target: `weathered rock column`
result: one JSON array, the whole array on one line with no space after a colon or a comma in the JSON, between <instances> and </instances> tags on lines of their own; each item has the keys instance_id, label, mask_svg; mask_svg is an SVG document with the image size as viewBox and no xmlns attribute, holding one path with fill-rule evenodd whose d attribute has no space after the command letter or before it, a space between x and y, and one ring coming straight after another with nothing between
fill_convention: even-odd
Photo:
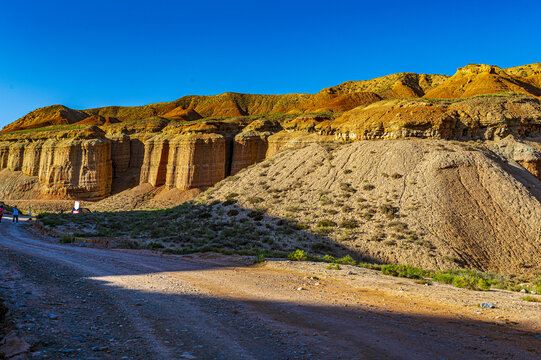
<instances>
[{"instance_id":1,"label":"weathered rock column","mask_svg":"<svg viewBox=\"0 0 541 360\"><path fill-rule=\"evenodd\" d=\"M190 135L180 135L170 140L169 147L166 181L166 185L170 188L176 188L184 190L195 188L204 188L212 186L218 182L225 178L226 162L226 144L225 139L222 135L216 134L192 134Z\"/></svg>"}]
</instances>

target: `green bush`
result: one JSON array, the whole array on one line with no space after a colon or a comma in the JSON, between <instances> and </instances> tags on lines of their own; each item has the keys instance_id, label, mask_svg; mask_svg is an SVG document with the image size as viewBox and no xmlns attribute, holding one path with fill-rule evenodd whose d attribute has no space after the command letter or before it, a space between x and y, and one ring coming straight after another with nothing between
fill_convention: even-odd
<instances>
[{"instance_id":1,"label":"green bush","mask_svg":"<svg viewBox=\"0 0 541 360\"><path fill-rule=\"evenodd\" d=\"M59 242L62 243L66 244L67 243L73 243L75 241L75 237L71 234L64 234L59 238Z\"/></svg>"},{"instance_id":2,"label":"green bush","mask_svg":"<svg viewBox=\"0 0 541 360\"><path fill-rule=\"evenodd\" d=\"M287 259L293 261L306 261L308 258L307 254L302 250L298 249L288 254Z\"/></svg>"},{"instance_id":3,"label":"green bush","mask_svg":"<svg viewBox=\"0 0 541 360\"><path fill-rule=\"evenodd\" d=\"M226 207L232 205L236 203L238 201L235 199L228 199L222 203L222 206Z\"/></svg>"},{"instance_id":4,"label":"green bush","mask_svg":"<svg viewBox=\"0 0 541 360\"><path fill-rule=\"evenodd\" d=\"M357 221L353 219L345 219L340 223L340 227L342 228L349 229L353 229L357 227Z\"/></svg>"},{"instance_id":5,"label":"green bush","mask_svg":"<svg viewBox=\"0 0 541 360\"><path fill-rule=\"evenodd\" d=\"M321 259L321 261L326 262L332 263L336 262L336 258L330 255L324 255Z\"/></svg>"},{"instance_id":6,"label":"green bush","mask_svg":"<svg viewBox=\"0 0 541 360\"><path fill-rule=\"evenodd\" d=\"M437 272L432 276L432 280L435 281L448 284L452 284L455 276L451 274L443 272Z\"/></svg>"},{"instance_id":7,"label":"green bush","mask_svg":"<svg viewBox=\"0 0 541 360\"><path fill-rule=\"evenodd\" d=\"M473 290L485 291L490 289L490 283L486 280L480 277L475 276L471 275L467 275L463 276L456 276L453 280L453 285L460 288L465 288Z\"/></svg>"},{"instance_id":8,"label":"green bush","mask_svg":"<svg viewBox=\"0 0 541 360\"><path fill-rule=\"evenodd\" d=\"M319 221L316 226L316 227L320 228L325 227L334 227L338 225L334 222L334 221L326 219Z\"/></svg>"},{"instance_id":9,"label":"green bush","mask_svg":"<svg viewBox=\"0 0 541 360\"><path fill-rule=\"evenodd\" d=\"M230 200L234 199L239 196L239 194L232 192L228 194L225 197L226 200Z\"/></svg>"},{"instance_id":10,"label":"green bush","mask_svg":"<svg viewBox=\"0 0 541 360\"><path fill-rule=\"evenodd\" d=\"M428 274L425 270L407 265L395 265L390 264L386 265L383 265L381 269L382 273L388 275L406 278L417 279L421 279Z\"/></svg>"},{"instance_id":11,"label":"green bush","mask_svg":"<svg viewBox=\"0 0 541 360\"><path fill-rule=\"evenodd\" d=\"M333 204L332 200L331 200L327 197L323 195L324 196L321 196L319 200L322 205L329 205Z\"/></svg>"},{"instance_id":12,"label":"green bush","mask_svg":"<svg viewBox=\"0 0 541 360\"><path fill-rule=\"evenodd\" d=\"M147 249L156 250L160 249L164 249L166 247L162 244L157 242L151 242L146 245Z\"/></svg>"},{"instance_id":13,"label":"green bush","mask_svg":"<svg viewBox=\"0 0 541 360\"><path fill-rule=\"evenodd\" d=\"M466 288L471 290L475 290L484 291L489 290L491 285L491 280L487 279L487 275L469 270L450 270L448 271L438 271L432 274L432 280L444 283L453 285L460 288Z\"/></svg>"},{"instance_id":14,"label":"green bush","mask_svg":"<svg viewBox=\"0 0 541 360\"><path fill-rule=\"evenodd\" d=\"M339 270L342 268L337 264L334 263L329 265L325 268L327 269L334 270Z\"/></svg>"},{"instance_id":15,"label":"green bush","mask_svg":"<svg viewBox=\"0 0 541 360\"><path fill-rule=\"evenodd\" d=\"M232 209L228 211L227 214L229 216L234 217L232 216L237 216L239 213L239 211L235 209Z\"/></svg>"},{"instance_id":16,"label":"green bush","mask_svg":"<svg viewBox=\"0 0 541 360\"><path fill-rule=\"evenodd\" d=\"M249 203L253 205L256 204L260 203L264 201L264 199L260 197L248 197L247 200Z\"/></svg>"},{"instance_id":17,"label":"green bush","mask_svg":"<svg viewBox=\"0 0 541 360\"><path fill-rule=\"evenodd\" d=\"M261 212L255 211L253 211L247 214L247 216L251 218L255 221L261 221L263 218L263 214Z\"/></svg>"},{"instance_id":18,"label":"green bush","mask_svg":"<svg viewBox=\"0 0 541 360\"><path fill-rule=\"evenodd\" d=\"M351 265L355 266L357 264L355 260L349 255L347 255L343 257L336 260L336 264L337 263L345 265Z\"/></svg>"},{"instance_id":19,"label":"green bush","mask_svg":"<svg viewBox=\"0 0 541 360\"><path fill-rule=\"evenodd\" d=\"M298 230L305 230L310 228L309 224L305 223L299 223L295 224L295 229Z\"/></svg>"}]
</instances>

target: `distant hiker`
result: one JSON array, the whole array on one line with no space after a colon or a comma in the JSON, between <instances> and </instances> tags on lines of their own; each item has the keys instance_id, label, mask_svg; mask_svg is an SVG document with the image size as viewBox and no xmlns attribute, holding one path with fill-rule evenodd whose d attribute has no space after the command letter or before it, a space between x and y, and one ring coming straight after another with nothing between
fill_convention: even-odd
<instances>
[{"instance_id":1,"label":"distant hiker","mask_svg":"<svg viewBox=\"0 0 541 360\"><path fill-rule=\"evenodd\" d=\"M15 223L15 222L18 223L19 217L19 212L17 207L16 205L13 209L13 217L12 222Z\"/></svg>"},{"instance_id":2,"label":"distant hiker","mask_svg":"<svg viewBox=\"0 0 541 360\"><path fill-rule=\"evenodd\" d=\"M71 211L73 215L74 214L77 214L81 211L77 208L73 207Z\"/></svg>"},{"instance_id":3,"label":"distant hiker","mask_svg":"<svg viewBox=\"0 0 541 360\"><path fill-rule=\"evenodd\" d=\"M3 216L4 209L3 206L0 206L0 224Z\"/></svg>"}]
</instances>

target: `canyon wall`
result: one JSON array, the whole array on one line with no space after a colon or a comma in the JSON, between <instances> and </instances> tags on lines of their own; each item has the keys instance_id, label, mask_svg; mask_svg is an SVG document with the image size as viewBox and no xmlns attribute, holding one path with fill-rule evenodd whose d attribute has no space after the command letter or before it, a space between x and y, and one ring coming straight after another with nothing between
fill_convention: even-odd
<instances>
[{"instance_id":1,"label":"canyon wall","mask_svg":"<svg viewBox=\"0 0 541 360\"><path fill-rule=\"evenodd\" d=\"M41 186L41 198L73 198L100 199L110 195L112 179L111 142L99 129L91 129L83 132L68 132L58 133L50 137L45 134L40 134L34 137L26 137L22 139L16 135L4 136L0 139L0 170L6 169L12 172L21 172L28 176L37 178Z\"/></svg>"},{"instance_id":2,"label":"canyon wall","mask_svg":"<svg viewBox=\"0 0 541 360\"><path fill-rule=\"evenodd\" d=\"M83 129L59 131L41 131L26 133L7 133L0 136L0 171L20 172L29 178L27 183L39 184L39 198L73 198L97 200L144 183L157 187L185 190L196 188L207 188L253 164L270 157L286 148L303 146L308 143L342 141L408 138L412 137L454 140L497 140L494 150L541 179L541 149L539 137L541 130L541 101L530 96L476 98L451 102L416 100L387 100L354 109L335 119L327 115L302 115L295 118L251 120L247 118L182 124L163 121L117 124L102 127L90 126ZM519 140L533 138L530 143Z\"/></svg>"}]
</instances>

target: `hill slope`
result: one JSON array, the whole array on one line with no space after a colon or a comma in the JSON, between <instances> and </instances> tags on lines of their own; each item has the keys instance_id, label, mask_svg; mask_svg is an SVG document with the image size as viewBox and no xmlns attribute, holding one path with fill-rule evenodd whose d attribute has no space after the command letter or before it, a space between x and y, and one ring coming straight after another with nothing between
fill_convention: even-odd
<instances>
[{"instance_id":1,"label":"hill slope","mask_svg":"<svg viewBox=\"0 0 541 360\"><path fill-rule=\"evenodd\" d=\"M389 263L406 263L427 268L473 267L481 270L516 273L539 271L541 266L537 260L541 250L541 190L538 180L511 159L497 154L492 145L474 147L467 144L458 145L445 141L429 140L363 141L342 145L309 144L300 149L284 151L261 163L242 171L233 178L224 180L200 198L205 202L223 201L234 193L240 193L237 204L242 207L259 209L272 217L289 219L314 235L300 234L291 237L290 249L301 248L317 253L333 253L332 248L326 248L320 238L329 236L337 245L348 249L362 258ZM510 147L523 146L518 143L510 142Z\"/></svg>"},{"instance_id":2,"label":"hill slope","mask_svg":"<svg viewBox=\"0 0 541 360\"><path fill-rule=\"evenodd\" d=\"M496 66L484 65L469 65L458 69L456 73L441 84L433 89L427 92L424 96L428 98L465 98L485 94L490 94L506 92L519 92L541 97L541 90L537 66L532 65L526 66L524 70L518 70L515 68L511 68L507 71ZM517 76L520 72L521 76Z\"/></svg>"}]
</instances>

